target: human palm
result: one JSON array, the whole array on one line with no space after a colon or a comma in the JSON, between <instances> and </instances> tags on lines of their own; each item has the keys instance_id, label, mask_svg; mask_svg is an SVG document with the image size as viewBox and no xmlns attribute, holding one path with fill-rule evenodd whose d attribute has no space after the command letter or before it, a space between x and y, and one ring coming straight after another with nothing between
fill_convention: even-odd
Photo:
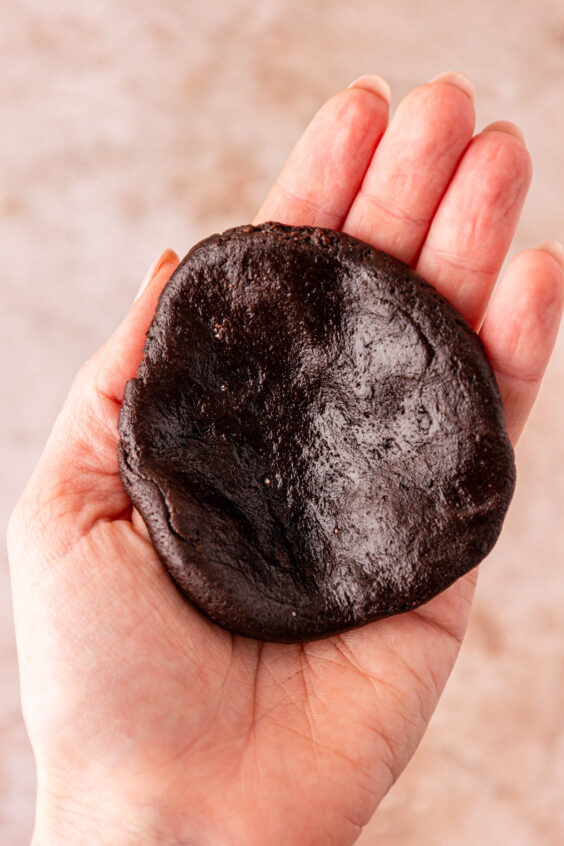
<instances>
[{"instance_id":1,"label":"human palm","mask_svg":"<svg viewBox=\"0 0 564 846\"><path fill-rule=\"evenodd\" d=\"M419 609L318 641L300 644L263 643L233 635L213 624L182 597L157 558L139 514L132 511L117 471L117 423L125 382L134 375L158 295L177 262L168 251L114 337L80 370L38 467L14 513L9 536L24 715L38 764L39 786L37 831L49 842L87 842L74 834L86 819L94 821L98 835L88 843L309 844L351 844L410 757L422 735L455 660L467 624L476 576L472 572ZM513 236L530 179L530 161L519 130L511 124L497 122L473 138L474 111L464 78L448 77L414 89L400 104L387 129L387 90L379 78L365 77L327 102L309 125L255 220L340 228L408 262L441 291L481 333L504 399L508 431L515 442L531 407L554 340L562 303L563 278L555 243L518 254L508 266L487 309L489 298Z\"/></svg>"}]
</instances>

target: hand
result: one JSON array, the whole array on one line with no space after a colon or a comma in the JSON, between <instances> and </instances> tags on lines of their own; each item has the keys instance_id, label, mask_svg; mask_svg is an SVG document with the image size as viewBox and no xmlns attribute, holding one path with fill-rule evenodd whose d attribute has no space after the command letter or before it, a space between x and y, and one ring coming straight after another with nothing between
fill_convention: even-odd
<instances>
[{"instance_id":1,"label":"hand","mask_svg":"<svg viewBox=\"0 0 564 846\"><path fill-rule=\"evenodd\" d=\"M421 608L326 640L290 645L262 643L232 635L209 622L181 596L157 558L139 515L132 512L117 471L117 423L125 382L135 374L158 295L176 265L177 257L168 250L151 273L147 286L113 336L79 371L35 473L13 514L9 540L24 715L38 765L37 844L248 844L316 846L352 843L416 748L455 660L467 623L477 572L472 572ZM353 234L411 264L443 293L480 333L497 376L511 438L515 443L532 405L555 338L563 303L564 277L558 245L550 241L511 260L492 297L492 290L513 236L530 180L531 164L521 133L512 123L496 122L475 136L472 96L466 78L451 75L414 89L398 107L388 128L388 90L379 77L364 77L326 102L299 142L255 220L326 226Z\"/></svg>"}]
</instances>

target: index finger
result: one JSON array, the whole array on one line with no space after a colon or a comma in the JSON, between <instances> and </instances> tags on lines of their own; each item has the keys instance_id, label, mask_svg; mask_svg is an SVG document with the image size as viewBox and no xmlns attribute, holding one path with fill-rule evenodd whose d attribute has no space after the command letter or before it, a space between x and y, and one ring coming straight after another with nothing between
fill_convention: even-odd
<instances>
[{"instance_id":1,"label":"index finger","mask_svg":"<svg viewBox=\"0 0 564 846\"><path fill-rule=\"evenodd\" d=\"M389 85L380 77L371 75L362 77L346 89L337 93L326 102L316 114L293 150L287 162L254 220L255 225L270 220L292 225L308 225L340 229L359 188L374 152L387 126L390 97Z\"/></svg>"}]
</instances>

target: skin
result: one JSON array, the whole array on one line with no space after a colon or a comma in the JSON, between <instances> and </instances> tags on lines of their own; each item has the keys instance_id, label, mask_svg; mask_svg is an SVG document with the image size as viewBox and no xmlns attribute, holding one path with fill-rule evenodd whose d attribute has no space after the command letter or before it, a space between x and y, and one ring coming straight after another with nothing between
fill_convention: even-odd
<instances>
[{"instance_id":1,"label":"skin","mask_svg":"<svg viewBox=\"0 0 564 846\"><path fill-rule=\"evenodd\" d=\"M265 644L235 636L213 625L181 597L155 555L139 515L132 513L117 471L117 423L125 382L135 374L158 295L178 262L175 253L166 250L149 273L146 286L113 336L78 372L38 466L11 518L9 544L24 717L37 761L38 795L34 844L254 844L314 846L353 843L419 744L456 657L467 625L476 579L475 570L420 609L327 640L295 645ZM499 381L510 437L515 444L533 403L556 336L564 298L562 248L554 241L515 255L491 294L514 233L531 178L530 158L520 131L508 122L496 122L475 135L471 85L465 76L450 74L412 90L398 106L388 127L389 87L380 77L363 77L324 104L300 140L255 219L338 227L410 263L448 298L479 331Z\"/></svg>"}]
</instances>

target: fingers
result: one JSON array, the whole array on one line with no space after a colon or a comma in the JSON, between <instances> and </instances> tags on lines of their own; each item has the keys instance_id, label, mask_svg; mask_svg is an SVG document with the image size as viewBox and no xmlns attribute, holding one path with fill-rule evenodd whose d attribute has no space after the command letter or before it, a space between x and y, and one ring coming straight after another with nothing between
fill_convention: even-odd
<instances>
[{"instance_id":1,"label":"fingers","mask_svg":"<svg viewBox=\"0 0 564 846\"><path fill-rule=\"evenodd\" d=\"M343 227L346 232L360 238L408 263L412 263L420 249L438 204L464 151L471 139L475 121L471 83L463 74L448 73L411 91L399 105L382 140L375 153Z\"/></svg>"},{"instance_id":2,"label":"fingers","mask_svg":"<svg viewBox=\"0 0 564 846\"><path fill-rule=\"evenodd\" d=\"M517 127L507 122L497 122L487 127L474 138L457 169L436 213L416 265L416 270L437 288L475 328L479 325L498 274L512 240L531 178L531 162L521 134Z\"/></svg>"},{"instance_id":3,"label":"fingers","mask_svg":"<svg viewBox=\"0 0 564 846\"><path fill-rule=\"evenodd\" d=\"M356 81L347 89L338 93L325 103L313 119L293 151L255 219L254 224L272 220L292 225L312 225L339 229L357 192L374 150L386 129L390 99L389 86L382 78L374 76L365 76Z\"/></svg>"},{"instance_id":4,"label":"fingers","mask_svg":"<svg viewBox=\"0 0 564 846\"><path fill-rule=\"evenodd\" d=\"M508 432L513 444L517 441L534 402L545 369L555 342L564 303L564 249L556 242L546 242L536 249L523 251L514 257L507 267L494 293L483 323L480 336L494 370L504 405Z\"/></svg>"}]
</instances>

